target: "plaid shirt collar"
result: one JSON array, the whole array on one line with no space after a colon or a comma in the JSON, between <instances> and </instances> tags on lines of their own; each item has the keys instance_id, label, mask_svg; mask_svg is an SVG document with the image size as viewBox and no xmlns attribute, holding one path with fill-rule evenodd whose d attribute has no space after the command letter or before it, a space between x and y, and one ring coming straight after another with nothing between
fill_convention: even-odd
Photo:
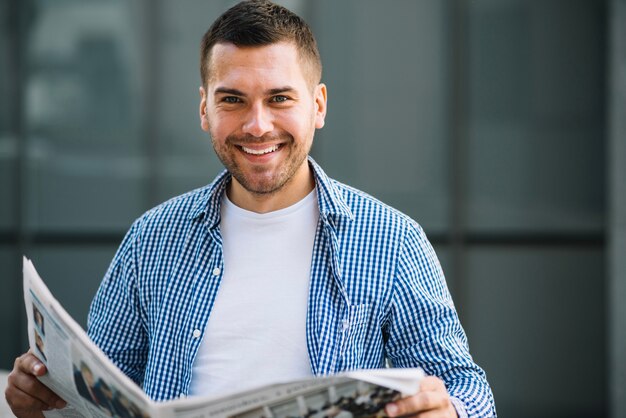
<instances>
[{"instance_id":1,"label":"plaid shirt collar","mask_svg":"<svg viewBox=\"0 0 626 418\"><path fill-rule=\"evenodd\" d=\"M319 209L321 219L327 222L334 217L338 217L353 220L354 216L337 187L310 155L308 159L309 164L313 171L315 177ZM204 192L200 194L191 211L188 219L204 219L209 228L214 228L218 226L220 221L220 209L221 199L226 188L232 177L228 171L224 170L216 177L214 181L205 188Z\"/></svg>"}]
</instances>

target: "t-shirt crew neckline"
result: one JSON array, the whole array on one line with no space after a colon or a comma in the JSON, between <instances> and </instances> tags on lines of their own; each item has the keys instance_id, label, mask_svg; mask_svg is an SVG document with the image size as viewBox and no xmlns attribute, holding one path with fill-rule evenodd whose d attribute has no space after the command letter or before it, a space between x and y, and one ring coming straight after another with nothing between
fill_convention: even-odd
<instances>
[{"instance_id":1,"label":"t-shirt crew neckline","mask_svg":"<svg viewBox=\"0 0 626 418\"><path fill-rule=\"evenodd\" d=\"M283 217L292 215L298 211L306 209L309 205L315 201L316 197L316 186L314 189L302 199L288 207L265 213L259 213L247 210L240 207L233 203L228 197L226 192L224 192L222 204L226 207L224 208L237 216L247 218L251 220L267 221L281 218Z\"/></svg>"}]
</instances>

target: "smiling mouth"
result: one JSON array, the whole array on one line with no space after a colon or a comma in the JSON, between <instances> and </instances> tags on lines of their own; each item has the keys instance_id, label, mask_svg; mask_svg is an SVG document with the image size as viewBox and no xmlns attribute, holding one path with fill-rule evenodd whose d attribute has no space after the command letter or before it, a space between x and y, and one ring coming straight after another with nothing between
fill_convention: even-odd
<instances>
[{"instance_id":1,"label":"smiling mouth","mask_svg":"<svg viewBox=\"0 0 626 418\"><path fill-rule=\"evenodd\" d=\"M254 149L243 146L239 146L240 149L244 152L251 155L263 155L277 151L281 146L281 144L276 144L263 149Z\"/></svg>"}]
</instances>

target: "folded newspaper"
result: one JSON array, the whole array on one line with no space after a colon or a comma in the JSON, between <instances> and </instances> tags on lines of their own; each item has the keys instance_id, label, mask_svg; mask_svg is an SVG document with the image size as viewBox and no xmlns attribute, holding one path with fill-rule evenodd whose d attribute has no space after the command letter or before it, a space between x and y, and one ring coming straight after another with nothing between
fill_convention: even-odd
<instances>
[{"instance_id":1,"label":"folded newspaper","mask_svg":"<svg viewBox=\"0 0 626 418\"><path fill-rule=\"evenodd\" d=\"M105 355L54 298L36 271L31 261L24 257L23 273L24 281L24 296L28 319L28 334L31 351L47 366L48 372L40 380L69 403L65 409L44 412L47 417L101 417L146 418L218 418L222 417L253 418L305 417L314 418L335 417L339 418L384 416L384 405L400 397L418 393L420 380L424 375L421 369L382 369L353 371L326 377L314 377L304 380L279 383L220 397L191 397L163 402L154 402Z\"/></svg>"}]
</instances>

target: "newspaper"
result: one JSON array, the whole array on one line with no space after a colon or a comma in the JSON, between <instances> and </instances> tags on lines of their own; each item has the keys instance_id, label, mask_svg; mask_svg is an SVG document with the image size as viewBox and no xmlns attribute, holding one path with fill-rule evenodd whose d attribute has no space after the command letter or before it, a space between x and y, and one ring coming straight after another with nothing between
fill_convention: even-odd
<instances>
[{"instance_id":1,"label":"newspaper","mask_svg":"<svg viewBox=\"0 0 626 418\"><path fill-rule=\"evenodd\" d=\"M68 403L66 408L44 412L47 418L68 417L107 417L116 416L126 418L219 418L223 417L244 418L266 418L299 417L316 418L335 417L339 418L384 416L384 407L388 402L416 393L419 389L419 381L424 375L421 369L387 369L361 370L325 377L315 377L300 381L279 383L221 397L192 397L163 402L154 402L105 355L54 298L36 271L31 261L24 257L23 273L24 279L24 296L28 319L28 334L31 351L46 365L48 372L39 379Z\"/></svg>"}]
</instances>

